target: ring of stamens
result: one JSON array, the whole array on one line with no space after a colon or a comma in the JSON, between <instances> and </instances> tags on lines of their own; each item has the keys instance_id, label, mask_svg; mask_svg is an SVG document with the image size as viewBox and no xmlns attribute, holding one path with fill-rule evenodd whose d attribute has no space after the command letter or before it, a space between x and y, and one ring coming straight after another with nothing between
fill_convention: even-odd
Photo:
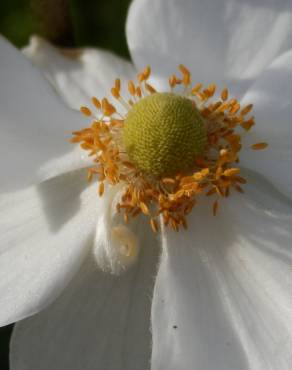
<instances>
[{"instance_id":1,"label":"ring of stamens","mask_svg":"<svg viewBox=\"0 0 292 370\"><path fill-rule=\"evenodd\" d=\"M218 213L219 200L228 197L232 191L243 193L242 187L247 181L241 174L237 165L242 144L241 139L242 133L249 131L255 124L254 117L250 115L252 108L252 104L242 107L236 99L229 97L228 89L224 88L215 100L216 84L211 84L205 88L200 83L192 85L190 71L184 66L180 64L179 68L182 76L170 75L169 80L170 92L179 94L191 100L201 114L206 132L207 140L204 151L194 159L192 167L187 171L178 172L171 176L157 178L146 175L140 171L130 159L123 145L122 136L122 131L127 114L137 102L149 95L157 93L156 89L148 82L151 72L150 67L146 67L137 77L137 82L129 81L127 87L129 99L123 98L121 92L121 81L117 78L111 92L112 96L127 113L119 112L115 105L106 98L100 100L95 97L91 98L94 111L88 107L81 107L81 112L92 120L91 126L75 132L72 143L80 143L81 148L87 151L92 158L94 164L88 171L88 181L96 176L99 182L98 192L101 197L105 190L105 184L115 185L119 183L124 183L124 191L117 206L117 210L123 213L125 222L141 214L149 216L150 224L153 231L157 232L159 228L158 217L161 216L165 225L177 231L182 227L187 228L186 216L191 212L197 201L198 196L214 197L212 207L214 216ZM266 149L267 143L256 143L250 147L254 150Z\"/></svg>"}]
</instances>

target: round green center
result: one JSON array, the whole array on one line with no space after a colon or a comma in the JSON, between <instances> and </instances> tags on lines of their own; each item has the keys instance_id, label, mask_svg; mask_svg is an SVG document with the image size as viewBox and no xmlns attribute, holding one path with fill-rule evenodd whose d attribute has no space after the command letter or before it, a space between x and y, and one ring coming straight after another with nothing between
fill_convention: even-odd
<instances>
[{"instance_id":1,"label":"round green center","mask_svg":"<svg viewBox=\"0 0 292 370\"><path fill-rule=\"evenodd\" d=\"M202 118L199 112L190 99L170 93L156 93L142 99L129 111L124 124L123 133L123 143L131 161L142 171L151 176L159 177L172 175L179 171L185 170L193 166L195 157L203 151L206 139L206 135Z\"/></svg>"}]
</instances>

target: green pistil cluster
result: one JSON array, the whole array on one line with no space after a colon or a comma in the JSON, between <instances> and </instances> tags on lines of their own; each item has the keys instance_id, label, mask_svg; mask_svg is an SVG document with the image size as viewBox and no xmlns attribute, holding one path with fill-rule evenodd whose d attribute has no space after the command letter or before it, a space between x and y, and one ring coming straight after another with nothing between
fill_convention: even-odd
<instances>
[{"instance_id":1,"label":"green pistil cluster","mask_svg":"<svg viewBox=\"0 0 292 370\"><path fill-rule=\"evenodd\" d=\"M123 143L131 161L143 172L151 176L158 177L171 176L178 172L186 170L192 167L194 163L194 159L203 152L206 139L206 134L202 117L192 101L188 98L170 93L156 93L142 99L134 105L128 113L123 130Z\"/></svg>"}]
</instances>

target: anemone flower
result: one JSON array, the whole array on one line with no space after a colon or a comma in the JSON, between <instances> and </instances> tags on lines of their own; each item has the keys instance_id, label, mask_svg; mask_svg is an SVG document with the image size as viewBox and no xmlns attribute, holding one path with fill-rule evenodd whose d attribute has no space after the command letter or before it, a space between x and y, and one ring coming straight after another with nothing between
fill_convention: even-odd
<instances>
[{"instance_id":1,"label":"anemone flower","mask_svg":"<svg viewBox=\"0 0 292 370\"><path fill-rule=\"evenodd\" d=\"M60 50L35 37L24 52L38 68L4 40L0 40L1 172L1 249L0 264L1 298L0 319L2 325L25 319L15 326L11 343L11 370L70 369L135 370L139 369L198 370L289 370L292 365L292 232L292 170L292 124L292 7L289 1L209 0L133 0L127 21L127 37L133 65L105 52L94 50ZM80 108L85 117L75 110Z\"/></svg>"}]
</instances>

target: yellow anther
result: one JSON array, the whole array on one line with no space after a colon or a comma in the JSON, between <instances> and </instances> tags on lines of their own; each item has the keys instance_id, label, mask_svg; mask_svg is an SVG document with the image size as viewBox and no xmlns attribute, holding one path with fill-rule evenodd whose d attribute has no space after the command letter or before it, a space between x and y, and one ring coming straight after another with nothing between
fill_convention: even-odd
<instances>
[{"instance_id":1,"label":"yellow anther","mask_svg":"<svg viewBox=\"0 0 292 370\"><path fill-rule=\"evenodd\" d=\"M136 89L134 84L133 81L129 81L128 84L128 89L129 93L133 96L135 96L136 92Z\"/></svg>"},{"instance_id":2,"label":"yellow anther","mask_svg":"<svg viewBox=\"0 0 292 370\"><path fill-rule=\"evenodd\" d=\"M216 90L216 84L210 84L207 89L209 97L212 97L214 94Z\"/></svg>"},{"instance_id":3,"label":"yellow anther","mask_svg":"<svg viewBox=\"0 0 292 370\"><path fill-rule=\"evenodd\" d=\"M101 104L99 100L95 97L94 98L93 96L91 100L93 104L98 110L101 109Z\"/></svg>"},{"instance_id":4,"label":"yellow anther","mask_svg":"<svg viewBox=\"0 0 292 370\"><path fill-rule=\"evenodd\" d=\"M147 83L145 83L145 87L147 91L151 94L153 94L157 92L155 88L151 85Z\"/></svg>"},{"instance_id":5,"label":"yellow anther","mask_svg":"<svg viewBox=\"0 0 292 370\"><path fill-rule=\"evenodd\" d=\"M191 80L191 75L189 70L182 64L181 65L180 63L179 68L183 75L183 78L182 83L186 86L188 86L190 84Z\"/></svg>"},{"instance_id":6,"label":"yellow anther","mask_svg":"<svg viewBox=\"0 0 292 370\"><path fill-rule=\"evenodd\" d=\"M116 108L111 104L109 102L107 99L108 98L103 98L102 101L102 106L103 112L105 116L110 116L116 112Z\"/></svg>"},{"instance_id":7,"label":"yellow anther","mask_svg":"<svg viewBox=\"0 0 292 370\"><path fill-rule=\"evenodd\" d=\"M150 224L152 229L154 233L157 233L158 231L159 230L157 221L153 218L150 219Z\"/></svg>"},{"instance_id":8,"label":"yellow anther","mask_svg":"<svg viewBox=\"0 0 292 370\"><path fill-rule=\"evenodd\" d=\"M227 100L229 95L228 90L227 88L224 88L221 93L221 97L222 101L226 101Z\"/></svg>"},{"instance_id":9,"label":"yellow anther","mask_svg":"<svg viewBox=\"0 0 292 370\"><path fill-rule=\"evenodd\" d=\"M231 114L236 114L240 109L240 105L241 104L237 103L233 105L232 104L230 111Z\"/></svg>"},{"instance_id":10,"label":"yellow anther","mask_svg":"<svg viewBox=\"0 0 292 370\"><path fill-rule=\"evenodd\" d=\"M137 78L139 82L141 82L145 81L149 78L151 73L151 69L150 66L147 66L142 72L138 74Z\"/></svg>"},{"instance_id":11,"label":"yellow anther","mask_svg":"<svg viewBox=\"0 0 292 370\"><path fill-rule=\"evenodd\" d=\"M101 182L99 185L99 189L98 191L100 198L104 193L104 188L105 190L104 183L105 182Z\"/></svg>"},{"instance_id":12,"label":"yellow anther","mask_svg":"<svg viewBox=\"0 0 292 370\"><path fill-rule=\"evenodd\" d=\"M145 203L144 202L140 202L140 208L142 212L146 215L149 215L150 214L149 209Z\"/></svg>"},{"instance_id":13,"label":"yellow anther","mask_svg":"<svg viewBox=\"0 0 292 370\"><path fill-rule=\"evenodd\" d=\"M142 92L140 87L138 86L136 89L136 94L140 99L142 96Z\"/></svg>"},{"instance_id":14,"label":"yellow anther","mask_svg":"<svg viewBox=\"0 0 292 370\"><path fill-rule=\"evenodd\" d=\"M150 66L146 66L146 67L143 72L144 76L145 81L146 80L150 77L151 71L151 70Z\"/></svg>"},{"instance_id":15,"label":"yellow anther","mask_svg":"<svg viewBox=\"0 0 292 370\"><path fill-rule=\"evenodd\" d=\"M83 106L80 108L80 112L84 115L88 117L92 116L92 112L91 111L88 107Z\"/></svg>"},{"instance_id":16,"label":"yellow anther","mask_svg":"<svg viewBox=\"0 0 292 370\"><path fill-rule=\"evenodd\" d=\"M115 87L119 92L121 87L121 83L120 79L117 78L115 81Z\"/></svg>"},{"instance_id":17,"label":"yellow anther","mask_svg":"<svg viewBox=\"0 0 292 370\"><path fill-rule=\"evenodd\" d=\"M223 173L223 175L228 177L236 175L240 173L240 169L238 168L228 168L230 169L226 169Z\"/></svg>"},{"instance_id":18,"label":"yellow anther","mask_svg":"<svg viewBox=\"0 0 292 370\"><path fill-rule=\"evenodd\" d=\"M251 127L254 126L255 122L254 123L254 118L252 117L246 121L243 121L241 124L241 125L246 131L250 130Z\"/></svg>"},{"instance_id":19,"label":"yellow anther","mask_svg":"<svg viewBox=\"0 0 292 370\"><path fill-rule=\"evenodd\" d=\"M201 90L202 86L202 85L203 84L199 83L197 84L193 87L191 91L192 95L196 95L196 93L197 93Z\"/></svg>"},{"instance_id":20,"label":"yellow anther","mask_svg":"<svg viewBox=\"0 0 292 370\"><path fill-rule=\"evenodd\" d=\"M176 77L177 76L173 75L169 77L169 84L171 88L175 87L176 83Z\"/></svg>"},{"instance_id":21,"label":"yellow anther","mask_svg":"<svg viewBox=\"0 0 292 370\"><path fill-rule=\"evenodd\" d=\"M262 150L266 148L267 148L268 144L264 142L259 142L261 143L256 143L252 145L251 144L251 149L256 150Z\"/></svg>"},{"instance_id":22,"label":"yellow anther","mask_svg":"<svg viewBox=\"0 0 292 370\"><path fill-rule=\"evenodd\" d=\"M241 115L243 116L247 114L252 110L253 106L253 104L250 104L248 105L241 110Z\"/></svg>"}]
</instances>

